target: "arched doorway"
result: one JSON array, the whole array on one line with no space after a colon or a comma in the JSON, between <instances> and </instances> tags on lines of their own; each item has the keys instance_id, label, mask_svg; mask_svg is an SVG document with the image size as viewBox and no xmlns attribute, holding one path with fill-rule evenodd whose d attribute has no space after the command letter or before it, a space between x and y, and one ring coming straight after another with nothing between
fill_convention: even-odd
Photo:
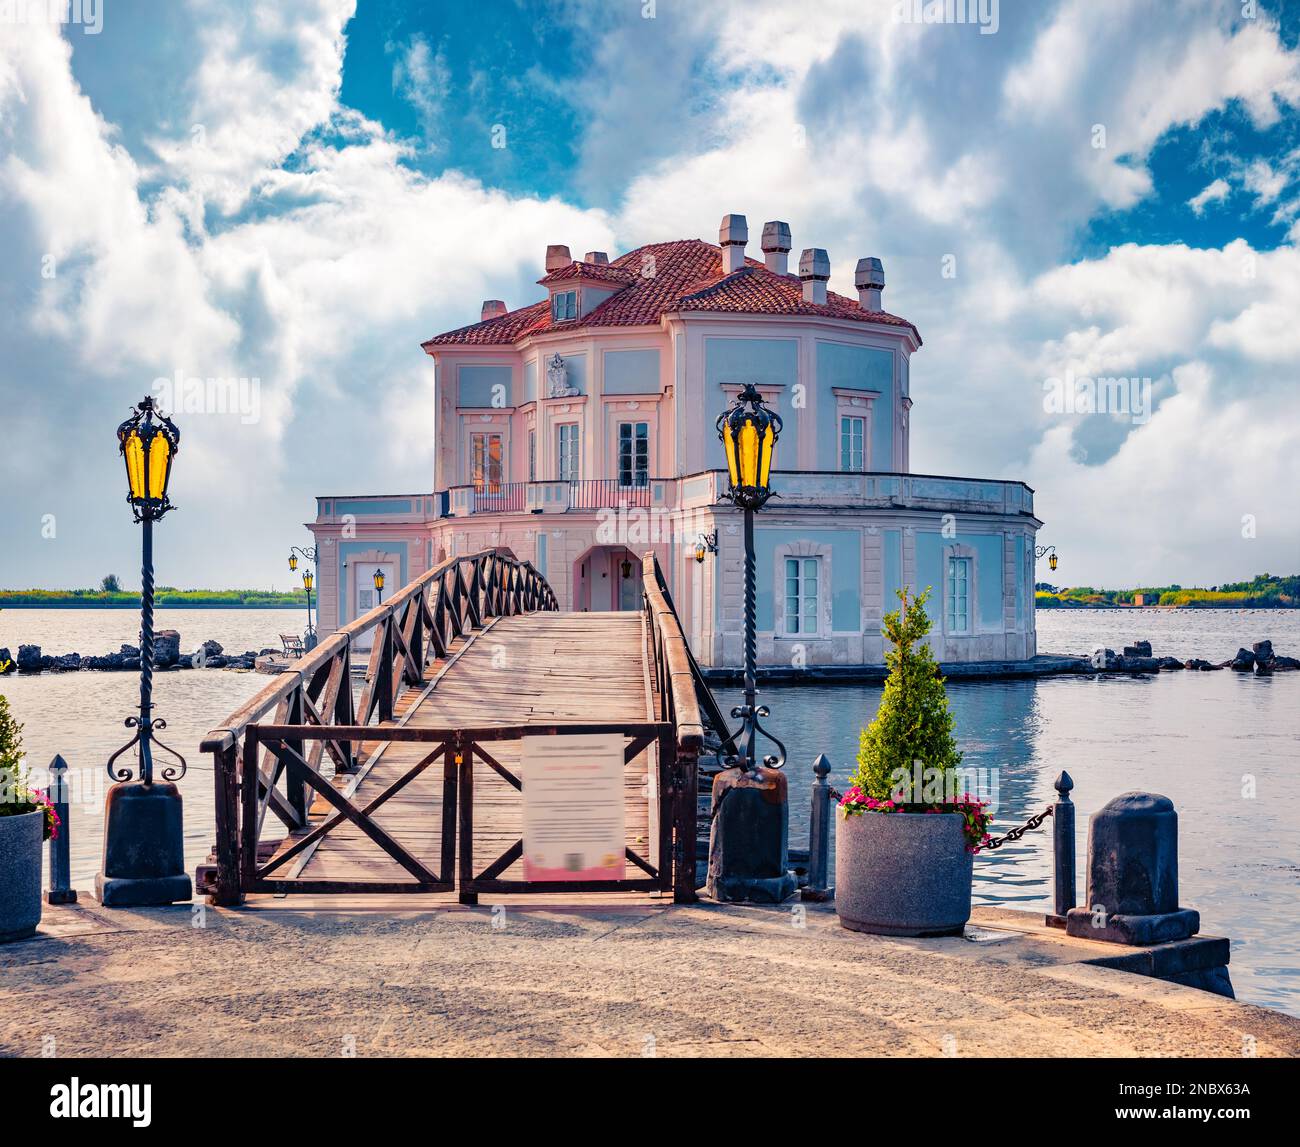
<instances>
[{"instance_id":1,"label":"arched doorway","mask_svg":"<svg viewBox=\"0 0 1300 1147\"><path fill-rule=\"evenodd\" d=\"M640 560L624 546L593 546L574 563L573 572L574 597L573 608L577 611L599 612L616 610L635 611L640 609L642 604L642 580Z\"/></svg>"}]
</instances>

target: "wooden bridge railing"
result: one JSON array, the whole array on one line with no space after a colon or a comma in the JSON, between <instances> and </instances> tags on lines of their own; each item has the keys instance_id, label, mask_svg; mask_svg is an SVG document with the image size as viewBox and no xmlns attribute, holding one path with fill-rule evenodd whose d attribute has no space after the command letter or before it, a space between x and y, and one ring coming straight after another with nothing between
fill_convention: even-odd
<instances>
[{"instance_id":1,"label":"wooden bridge railing","mask_svg":"<svg viewBox=\"0 0 1300 1147\"><path fill-rule=\"evenodd\" d=\"M697 768L706 728L714 733L724 748L731 740L723 714L705 681L684 634L659 563L652 551L643 556L644 598L653 669L660 708L658 717L674 726L677 734L676 759L679 774L674 788L681 805L676 811L678 862L675 866L675 899L679 902L695 899L696 832Z\"/></svg>"},{"instance_id":2,"label":"wooden bridge railing","mask_svg":"<svg viewBox=\"0 0 1300 1147\"><path fill-rule=\"evenodd\" d=\"M393 722L395 702L405 689L423 684L426 661L445 658L453 641L484 625L490 618L540 610L555 611L559 606L549 585L532 564L489 549L475 554L448 559L396 592L390 599L333 634L271 683L201 742L200 751L213 753L216 803L216 869L211 889L216 903L238 903L240 896L239 841L257 840L268 810L291 832L306 829L312 794L301 770L286 770L283 756L264 750L245 761L242 742L249 725L341 727L337 736L293 740L286 747L316 772L327 752L337 774L358 769L359 728ZM352 653L364 635L372 635L368 662L358 704L353 705ZM256 767L256 793L242 781ZM244 833L239 832L241 788L245 805ZM247 824L251 813L257 825Z\"/></svg>"}]
</instances>

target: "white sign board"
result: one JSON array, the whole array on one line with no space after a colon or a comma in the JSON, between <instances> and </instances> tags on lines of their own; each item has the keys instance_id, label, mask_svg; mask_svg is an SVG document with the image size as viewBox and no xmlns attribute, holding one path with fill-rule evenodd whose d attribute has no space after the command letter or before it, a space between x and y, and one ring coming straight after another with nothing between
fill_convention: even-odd
<instances>
[{"instance_id":1,"label":"white sign board","mask_svg":"<svg viewBox=\"0 0 1300 1147\"><path fill-rule=\"evenodd\" d=\"M521 773L523 802L523 845L524 879L532 881L577 881L622 879L625 869L624 738L619 735L540 735L522 737Z\"/></svg>"}]
</instances>

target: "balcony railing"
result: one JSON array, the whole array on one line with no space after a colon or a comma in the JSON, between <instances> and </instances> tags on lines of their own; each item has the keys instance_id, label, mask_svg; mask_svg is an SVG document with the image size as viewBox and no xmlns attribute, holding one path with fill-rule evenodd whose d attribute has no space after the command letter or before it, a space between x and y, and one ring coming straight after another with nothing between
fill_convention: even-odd
<instances>
[{"instance_id":1,"label":"balcony railing","mask_svg":"<svg viewBox=\"0 0 1300 1147\"><path fill-rule=\"evenodd\" d=\"M1033 490L1020 481L877 472L781 471L772 474L772 487L781 495L780 508L895 508L994 514L1033 514ZM452 486L444 513L454 516L503 513L558 513L626 508L701 508L719 503L727 487L725 471L706 471L678 478L651 478L629 485L618 479L556 480Z\"/></svg>"},{"instance_id":2,"label":"balcony railing","mask_svg":"<svg viewBox=\"0 0 1300 1147\"><path fill-rule=\"evenodd\" d=\"M490 513L561 513L573 510L594 510L628 508L650 508L670 504L676 485L675 479L647 478L627 484L620 479L593 479L471 484L453 487L448 491L449 499L448 513L453 517Z\"/></svg>"},{"instance_id":3,"label":"balcony railing","mask_svg":"<svg viewBox=\"0 0 1300 1147\"><path fill-rule=\"evenodd\" d=\"M771 487L782 496L775 505L787 509L803 507L832 508L895 508L1001 514L1033 514L1033 490L1020 481L884 472L778 471L772 473ZM716 469L682 477L678 505L685 509L717 504L728 486L726 472Z\"/></svg>"}]
</instances>

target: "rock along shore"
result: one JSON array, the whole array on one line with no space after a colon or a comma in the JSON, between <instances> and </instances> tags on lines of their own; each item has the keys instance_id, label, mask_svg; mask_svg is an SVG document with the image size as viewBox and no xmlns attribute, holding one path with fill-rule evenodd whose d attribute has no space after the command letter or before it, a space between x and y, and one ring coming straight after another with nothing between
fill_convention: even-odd
<instances>
[{"instance_id":1,"label":"rock along shore","mask_svg":"<svg viewBox=\"0 0 1300 1147\"><path fill-rule=\"evenodd\" d=\"M44 672L99 671L140 671L140 647L123 644L117 652L96 656L83 656L77 652L65 654L45 654L39 645L19 644L16 658L12 656L9 649L0 647L0 676L15 672L23 674L36 674ZM156 671L200 669L228 669L253 670L258 656L281 652L272 648L228 654L221 644L213 640L204 641L194 652L181 652L181 636L176 630L160 630L154 636L154 666Z\"/></svg>"}]
</instances>

